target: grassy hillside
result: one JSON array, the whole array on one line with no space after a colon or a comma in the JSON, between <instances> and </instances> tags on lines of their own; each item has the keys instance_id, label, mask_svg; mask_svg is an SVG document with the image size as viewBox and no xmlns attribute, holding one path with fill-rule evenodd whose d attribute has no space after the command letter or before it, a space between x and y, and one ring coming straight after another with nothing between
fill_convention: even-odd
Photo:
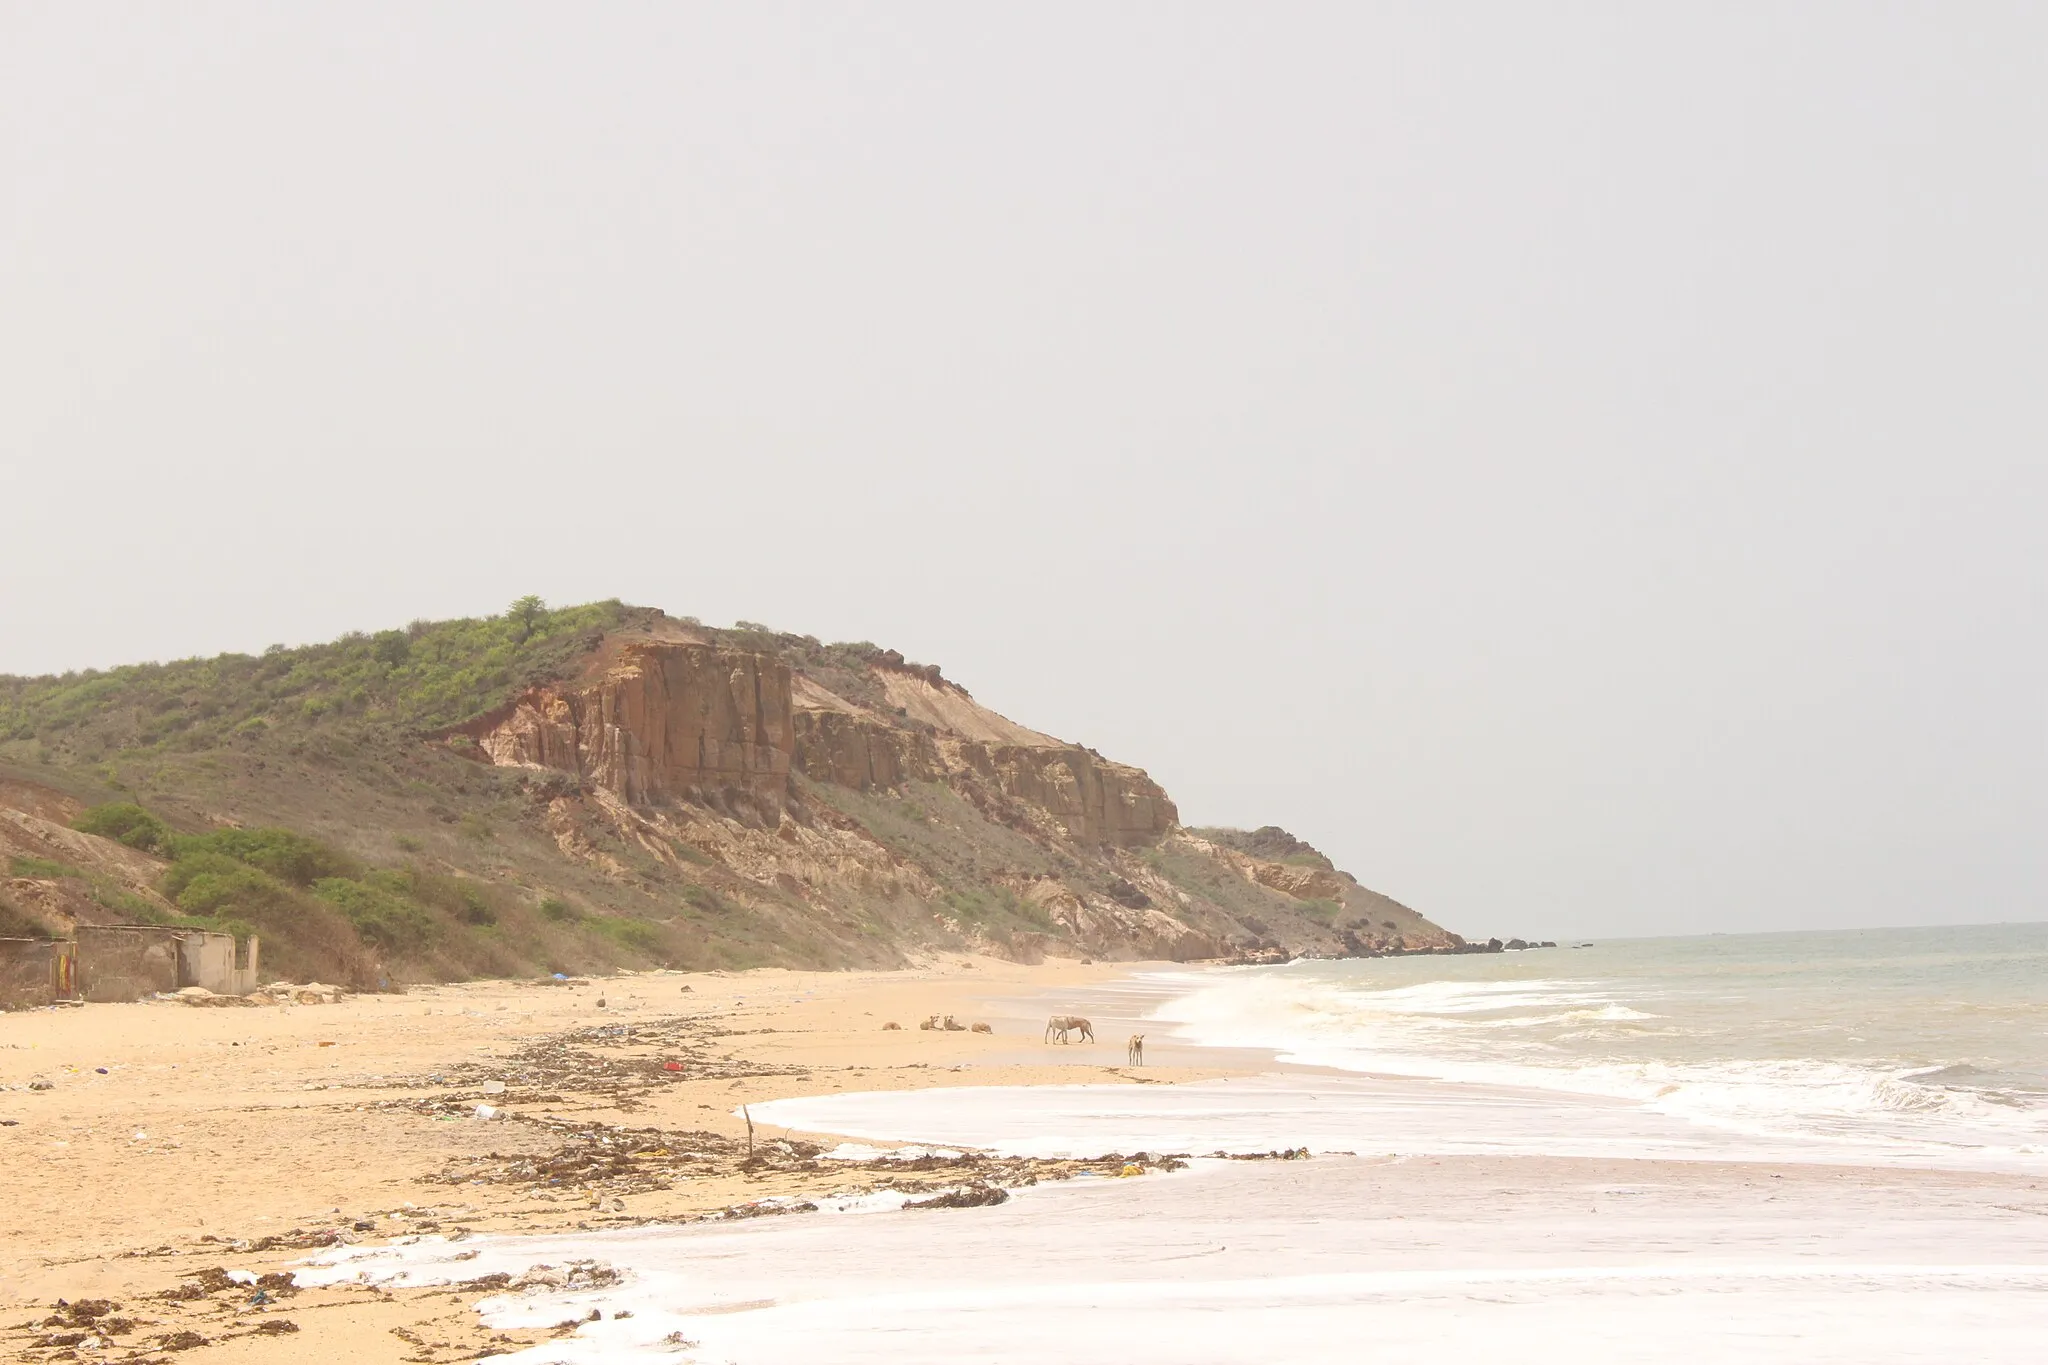
<instances>
[{"instance_id":1,"label":"grassy hillside","mask_svg":"<svg viewBox=\"0 0 2048 1365\"><path fill-rule=\"evenodd\" d=\"M128 859L108 862L41 842L26 814L0 829L0 932L56 905L76 918L155 919L263 936L265 959L279 974L367 983L663 964L697 967L887 965L918 945L976 946L1003 952L1160 951L1159 911L1170 908L1182 933L1218 943L1304 935L1335 946L1381 930L1362 908L1346 931L1344 906L1280 894L1217 859L1214 846L1327 869L1327 860L1280 831L1212 831L1142 851L1081 845L1051 831L970 773L863 791L792 775L785 827L778 833L703 807L634 810L573 771L491 764L465 739L441 742L437 734L503 707L527 689L580 677L608 636L659 629L774 657L883 725L916 728L885 696L885 677L939 677L867 642L833 645L748 624L718 631L613 601L551 611L527 598L499 617L430 622L315 645L36 678L0 677L0 817L12 790ZM1384 927L1440 934L1403 906Z\"/></svg>"}]
</instances>

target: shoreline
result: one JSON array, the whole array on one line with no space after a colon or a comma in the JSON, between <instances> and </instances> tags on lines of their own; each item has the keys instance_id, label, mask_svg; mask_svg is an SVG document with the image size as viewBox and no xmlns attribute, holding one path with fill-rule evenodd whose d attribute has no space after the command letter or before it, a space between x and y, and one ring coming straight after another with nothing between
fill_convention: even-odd
<instances>
[{"instance_id":1,"label":"shoreline","mask_svg":"<svg viewBox=\"0 0 2048 1365\"><path fill-rule=\"evenodd\" d=\"M549 1338L485 1328L474 1306L505 1282L421 1289L345 1284L256 1296L218 1271L281 1275L325 1251L450 1237L502 1248L502 1238L658 1231L734 1211L778 1213L835 1191L1058 1181L1093 1170L1087 1162L1042 1154L908 1171L903 1164L816 1162L801 1145L896 1140L772 1122L778 1103L970 1087L1129 1086L1132 1090L1315 1074L1356 1086L1405 1081L1282 1063L1261 1049L1207 1049L1151 1037L1143 1071L1125 1064L1121 1002L1149 998L1138 978L1180 964L1022 964L950 956L897 972L638 973L566 983L476 982L322 1005L206 1008L156 1003L0 1015L0 1143L14 1158L16 1197L0 1203L0 1302L16 1322L61 1300L116 1300L136 1330L98 1358L142 1361L177 1330L205 1338L179 1360L455 1360ZM1730 1161L1707 1154L1662 1157L1485 1153L1355 1159L1404 1218L1463 1203L1510 1205L1530 1189L1653 1184L1728 1203L1772 1180L1774 1193L1813 1192L2032 1209L2039 1181L2027 1176L1812 1161ZM1034 1008L1089 1010L1100 1026L1094 1046L1045 1045ZM922 1031L917 1021L933 1014L991 1023L993 1033ZM747 1121L735 1111L757 1105L754 1164L742 1157ZM287 1348L261 1334L280 1320L297 1330ZM69 1335L63 1322L7 1344ZM21 1089L40 1075L53 1089Z\"/></svg>"},{"instance_id":2,"label":"shoreline","mask_svg":"<svg viewBox=\"0 0 2048 1365\"><path fill-rule=\"evenodd\" d=\"M493 1155L542 1159L581 1136L662 1128L743 1141L743 1104L846 1090L1123 1081L1123 1039L1047 1049L1034 1022L985 1007L1113 983L1148 964L1016 963L951 955L894 972L646 972L560 982L492 981L421 987L320 1005L195 1007L163 1000L0 1014L0 1143L15 1173L10 1199L0 1202L0 1306L16 1320L59 1299L125 1301L166 1291L213 1267L281 1273L331 1238L367 1242L417 1233L533 1234L670 1222L845 1181L842 1171L811 1177L776 1172L684 1174L669 1188L610 1196L601 1208L532 1192L517 1182L445 1183ZM930 1014L991 1022L990 1034L919 1030ZM1153 1065L1147 1079L1217 1076L1226 1068ZM402 1342L351 1344L363 1359L401 1359ZM520 1083L519 1068L535 1069L544 1086ZM757 1134L763 1143L791 1136L779 1128ZM653 1070L680 1056L682 1072ZM479 1103L505 1117L474 1118ZM179 1357L203 1362L213 1346Z\"/></svg>"}]
</instances>

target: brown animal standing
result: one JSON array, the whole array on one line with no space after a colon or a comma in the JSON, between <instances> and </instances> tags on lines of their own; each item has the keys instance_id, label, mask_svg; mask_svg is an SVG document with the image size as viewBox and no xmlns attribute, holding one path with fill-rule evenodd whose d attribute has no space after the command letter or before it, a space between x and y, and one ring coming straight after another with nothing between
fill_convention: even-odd
<instances>
[{"instance_id":1,"label":"brown animal standing","mask_svg":"<svg viewBox=\"0 0 2048 1365\"><path fill-rule=\"evenodd\" d=\"M1051 1016L1046 1027L1045 1040L1049 1042L1055 1039L1062 1044L1068 1043L1069 1033L1078 1033L1083 1041L1091 1042L1095 1041L1091 1023L1087 1019L1075 1016Z\"/></svg>"},{"instance_id":2,"label":"brown animal standing","mask_svg":"<svg viewBox=\"0 0 2048 1365\"><path fill-rule=\"evenodd\" d=\"M1128 1062L1133 1065L1143 1065L1143 1057L1144 1035L1138 1034L1130 1037L1127 1044Z\"/></svg>"}]
</instances>

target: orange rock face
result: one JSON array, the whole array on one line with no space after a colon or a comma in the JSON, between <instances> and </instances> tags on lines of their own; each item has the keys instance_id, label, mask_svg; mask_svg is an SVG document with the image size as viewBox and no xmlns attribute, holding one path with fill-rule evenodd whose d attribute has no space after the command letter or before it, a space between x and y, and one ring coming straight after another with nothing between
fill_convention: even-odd
<instances>
[{"instance_id":1,"label":"orange rock face","mask_svg":"<svg viewBox=\"0 0 2048 1365\"><path fill-rule=\"evenodd\" d=\"M637 805L745 799L770 812L779 812L786 797L794 741L789 666L767 656L709 645L628 641L601 675L576 685L531 689L506 712L467 728L494 763L539 766L577 774Z\"/></svg>"},{"instance_id":2,"label":"orange rock face","mask_svg":"<svg viewBox=\"0 0 2048 1365\"><path fill-rule=\"evenodd\" d=\"M1080 843L1131 847L1155 842L1178 823L1177 809L1161 787L1141 770L1105 760L1078 746L1042 747L969 743L958 745L958 757L969 770L992 780L1005 795L1046 812L1065 829L1068 838Z\"/></svg>"}]
</instances>

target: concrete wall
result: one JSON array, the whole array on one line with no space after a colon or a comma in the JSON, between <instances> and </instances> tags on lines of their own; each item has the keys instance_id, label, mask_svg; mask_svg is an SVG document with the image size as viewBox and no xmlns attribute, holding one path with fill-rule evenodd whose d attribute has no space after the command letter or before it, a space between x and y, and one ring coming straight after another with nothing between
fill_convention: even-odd
<instances>
[{"instance_id":1,"label":"concrete wall","mask_svg":"<svg viewBox=\"0 0 2048 1365\"><path fill-rule=\"evenodd\" d=\"M106 1003L136 1000L157 992L172 992L180 987L181 930L152 926L77 926L79 984L86 1001Z\"/></svg>"},{"instance_id":2,"label":"concrete wall","mask_svg":"<svg viewBox=\"0 0 2048 1365\"><path fill-rule=\"evenodd\" d=\"M201 931L181 930L179 953L179 986L199 986L218 994L246 995L257 987L260 941L253 937L239 945L232 935Z\"/></svg>"},{"instance_id":3,"label":"concrete wall","mask_svg":"<svg viewBox=\"0 0 2048 1365\"><path fill-rule=\"evenodd\" d=\"M77 971L84 998L95 1003L130 1001L195 985L218 994L247 994L258 985L260 943L254 938L239 946L233 935L161 926L77 926Z\"/></svg>"},{"instance_id":4,"label":"concrete wall","mask_svg":"<svg viewBox=\"0 0 2048 1365\"><path fill-rule=\"evenodd\" d=\"M62 940L0 939L0 1008L27 1008L46 1005L75 996L75 944Z\"/></svg>"}]
</instances>

